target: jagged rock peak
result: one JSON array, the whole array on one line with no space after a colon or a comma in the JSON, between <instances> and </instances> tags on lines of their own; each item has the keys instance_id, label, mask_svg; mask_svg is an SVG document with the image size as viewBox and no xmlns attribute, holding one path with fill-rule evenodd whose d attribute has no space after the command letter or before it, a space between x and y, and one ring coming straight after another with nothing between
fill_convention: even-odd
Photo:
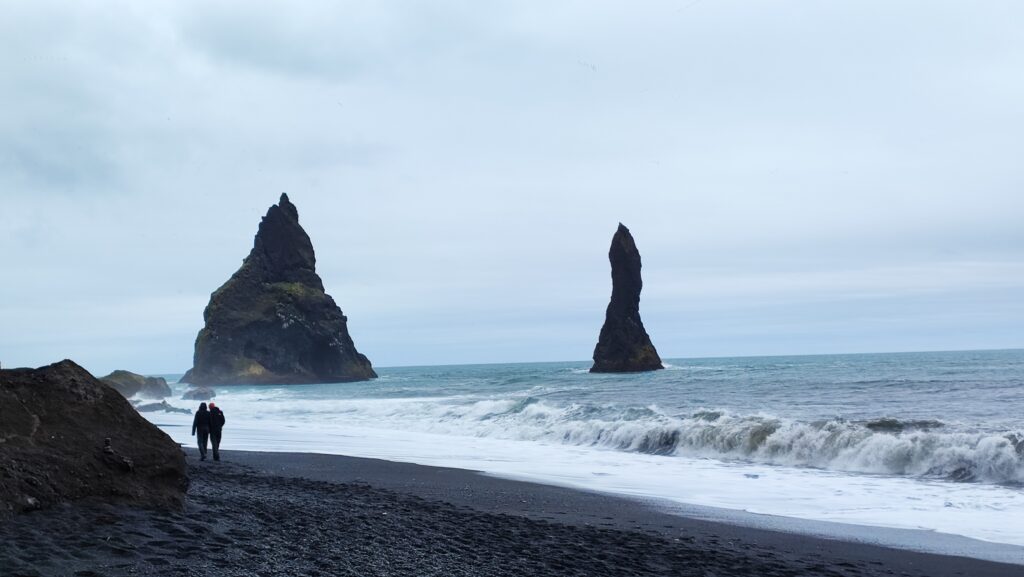
<instances>
[{"instance_id":1,"label":"jagged rock peak","mask_svg":"<svg viewBox=\"0 0 1024 577\"><path fill-rule=\"evenodd\" d=\"M286 194L282 194L279 203L270 207L260 223L252 250L239 269L213 294L204 313L205 325L196 338L193 368L180 380L196 385L321 383L363 380L376 377L369 360L357 351L347 328L347 319L332 298L325 293L322 281L315 271L316 260L311 240L298 222L298 211Z\"/></svg>"},{"instance_id":2,"label":"jagged rock peak","mask_svg":"<svg viewBox=\"0 0 1024 577\"><path fill-rule=\"evenodd\" d=\"M261 222L254 243L254 247L246 260L263 282L300 282L315 286L323 290L322 282L315 272L316 259L311 240L299 223L297 207L289 201L287 194L282 193L279 203L270 207Z\"/></svg>"},{"instance_id":3,"label":"jagged rock peak","mask_svg":"<svg viewBox=\"0 0 1024 577\"><path fill-rule=\"evenodd\" d=\"M278 206L289 216L298 223L298 212L295 206L290 201L287 194L283 192L281 195Z\"/></svg>"},{"instance_id":4,"label":"jagged rock peak","mask_svg":"<svg viewBox=\"0 0 1024 577\"><path fill-rule=\"evenodd\" d=\"M590 372L636 372L663 369L662 362L644 327L639 314L639 302L643 284L641 274L642 263L640 255L630 231L620 222L609 249L612 281L612 296L606 311L606 318L593 354L594 364Z\"/></svg>"}]
</instances>

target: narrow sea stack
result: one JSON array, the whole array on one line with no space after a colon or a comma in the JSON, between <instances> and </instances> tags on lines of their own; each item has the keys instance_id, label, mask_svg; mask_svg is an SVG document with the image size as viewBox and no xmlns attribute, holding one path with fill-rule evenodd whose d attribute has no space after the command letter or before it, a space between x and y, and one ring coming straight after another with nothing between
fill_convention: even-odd
<instances>
[{"instance_id":1,"label":"narrow sea stack","mask_svg":"<svg viewBox=\"0 0 1024 577\"><path fill-rule=\"evenodd\" d=\"M609 253L613 288L611 299L606 312L606 318L593 354L594 364L590 372L597 373L637 372L657 370L664 368L661 360L644 327L639 314L639 301L642 288L641 267L641 258L632 236L627 228L620 223L612 241Z\"/></svg>"},{"instance_id":2,"label":"narrow sea stack","mask_svg":"<svg viewBox=\"0 0 1024 577\"><path fill-rule=\"evenodd\" d=\"M321 279L315 271L315 256L310 238L299 224L298 210L283 193L278 204L271 206L259 227L253 248L239 270L222 286L214 292L204 312L205 326L198 334L195 345L194 365L181 380L196 385L333 383L371 379L377 377L368 359L357 351L347 328L347 319L333 299L325 291Z\"/></svg>"},{"instance_id":3,"label":"narrow sea stack","mask_svg":"<svg viewBox=\"0 0 1024 577\"><path fill-rule=\"evenodd\" d=\"M0 519L24 511L89 497L144 506L181 507L188 484L185 458L180 446L167 435L140 415L118 391L102 383L72 361L67 360L38 369L0 369Z\"/></svg>"}]
</instances>

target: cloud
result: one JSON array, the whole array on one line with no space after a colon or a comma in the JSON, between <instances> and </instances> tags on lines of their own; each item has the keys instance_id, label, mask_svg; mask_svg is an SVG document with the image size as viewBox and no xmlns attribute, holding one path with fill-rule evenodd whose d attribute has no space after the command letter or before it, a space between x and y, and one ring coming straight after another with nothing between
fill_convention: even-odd
<instances>
[{"instance_id":1,"label":"cloud","mask_svg":"<svg viewBox=\"0 0 1024 577\"><path fill-rule=\"evenodd\" d=\"M542 4L384 3L175 2L35 3L11 6L0 24L4 106L0 110L0 246L11 279L0 288L0 324L20 338L3 341L0 356L37 359L72 350L107 371L128 332L159 346L131 349L140 369L187 368L205 297L229 276L248 252L260 217L283 190L289 192L314 243L325 284L351 319L357 343L376 362L388 364L581 358L589 356L608 297L607 244L619 220L631 227L645 260L644 317L664 356L888 348L1021 346L1013 330L1024 318L1008 295L1021 288L1024 199L1017 150L1024 127L1020 6L1004 1L969 7L921 2L826 4L794 0L766 5L594 2ZM106 316L127 329L91 332Z\"/></svg>"}]
</instances>

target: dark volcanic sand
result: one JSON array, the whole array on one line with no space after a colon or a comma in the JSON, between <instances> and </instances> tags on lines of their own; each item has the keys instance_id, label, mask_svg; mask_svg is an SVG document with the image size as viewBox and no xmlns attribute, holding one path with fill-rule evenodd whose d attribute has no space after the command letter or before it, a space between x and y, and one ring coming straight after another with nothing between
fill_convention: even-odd
<instances>
[{"instance_id":1,"label":"dark volcanic sand","mask_svg":"<svg viewBox=\"0 0 1024 577\"><path fill-rule=\"evenodd\" d=\"M1024 574L1024 567L969 559L916 553L687 519L657 512L633 501L573 490L491 478L468 471L323 455L225 452L223 462L198 462L193 451L189 458L192 483L184 512L166 513L97 504L82 504L26 514L0 523L0 576L210 575L214 576L443 575L448 576L535 575L623 576L638 575L751 576L867 576L880 575L1006 577Z\"/></svg>"}]
</instances>

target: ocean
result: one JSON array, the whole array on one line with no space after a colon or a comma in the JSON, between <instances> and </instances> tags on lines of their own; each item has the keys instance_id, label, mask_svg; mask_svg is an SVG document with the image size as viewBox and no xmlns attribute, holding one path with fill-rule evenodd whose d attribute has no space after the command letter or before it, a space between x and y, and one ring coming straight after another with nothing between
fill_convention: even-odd
<instances>
[{"instance_id":1,"label":"ocean","mask_svg":"<svg viewBox=\"0 0 1024 577\"><path fill-rule=\"evenodd\" d=\"M478 470L495 475L660 500L665 502L805 520L931 531L1024 547L1024 350L666 360L667 370L637 374L588 374L589 362L377 368L380 378L370 382L313 385L217 387L216 403L227 413L223 449L332 453ZM191 415L144 414L182 444L192 445ZM173 386L178 398L187 385ZM171 400L178 407L197 403Z\"/></svg>"}]
</instances>

